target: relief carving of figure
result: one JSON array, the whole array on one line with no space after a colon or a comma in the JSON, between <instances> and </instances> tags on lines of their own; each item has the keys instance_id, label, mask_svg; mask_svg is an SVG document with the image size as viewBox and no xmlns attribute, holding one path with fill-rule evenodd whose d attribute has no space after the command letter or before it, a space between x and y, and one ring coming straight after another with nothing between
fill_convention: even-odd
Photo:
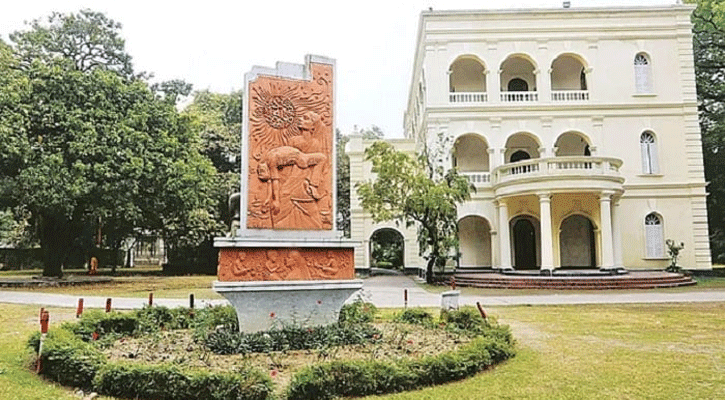
<instances>
[{"instance_id":1,"label":"relief carving of figure","mask_svg":"<svg viewBox=\"0 0 725 400\"><path fill-rule=\"evenodd\" d=\"M309 269L309 265L303 256L296 250L291 250L285 262L289 271L289 273L286 278L288 280L311 280L311 275Z\"/></svg>"},{"instance_id":2,"label":"relief carving of figure","mask_svg":"<svg viewBox=\"0 0 725 400\"><path fill-rule=\"evenodd\" d=\"M313 79L308 81L277 80L271 77L261 77L250 84L249 149L250 162L248 195L247 228L288 229L332 229L332 157L332 70L330 66L313 65Z\"/></svg>"}]
</instances>

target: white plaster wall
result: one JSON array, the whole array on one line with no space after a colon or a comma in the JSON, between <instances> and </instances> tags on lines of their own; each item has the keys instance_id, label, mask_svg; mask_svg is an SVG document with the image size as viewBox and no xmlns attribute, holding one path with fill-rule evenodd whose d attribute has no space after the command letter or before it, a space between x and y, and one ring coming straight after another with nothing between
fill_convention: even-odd
<instances>
[{"instance_id":1,"label":"white plaster wall","mask_svg":"<svg viewBox=\"0 0 725 400\"><path fill-rule=\"evenodd\" d=\"M504 162L506 140L516 132L528 132L540 142L540 157L553 157L556 139L566 131L581 132L589 142L593 156L619 158L623 163L619 170L624 179L624 193L618 208L625 266L632 268L663 268L667 261L644 259L644 216L651 211L658 211L665 220L665 237L685 242L682 264L692 268L710 268L701 141L697 117L690 15L693 5L670 5L651 7L532 10L424 12L421 17L406 121L407 137L430 141L438 131L454 138L470 132L481 135L489 145L489 166L491 171ZM452 62L463 55L479 58L486 67L488 102L473 104L450 104L448 71ZM551 64L560 54L574 54L582 59L587 72L588 100L572 103L553 102L551 98ZM535 66L538 101L524 103L504 103L499 100L501 65L512 54L529 58ZM491 190L483 185L469 202L460 207L459 215L480 214L492 222L495 260L498 223ZM644 130L651 130L657 137L659 174L643 175L639 137ZM634 56L640 52L646 53L651 61L652 93L635 93ZM424 104L422 114L411 124L412 104ZM425 98L421 100L416 85L422 81L425 86ZM540 190L567 190L542 184ZM557 210L556 195L552 199L552 212ZM558 233L552 232L553 241L558 242ZM559 257L555 242L555 264Z\"/></svg>"}]
</instances>

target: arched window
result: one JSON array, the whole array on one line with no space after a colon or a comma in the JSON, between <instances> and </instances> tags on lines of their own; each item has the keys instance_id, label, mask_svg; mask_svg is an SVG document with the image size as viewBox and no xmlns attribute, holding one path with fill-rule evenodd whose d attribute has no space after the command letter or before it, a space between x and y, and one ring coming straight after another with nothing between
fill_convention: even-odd
<instances>
[{"instance_id":1,"label":"arched window","mask_svg":"<svg viewBox=\"0 0 725 400\"><path fill-rule=\"evenodd\" d=\"M640 53L635 56L634 62L635 74L635 83L636 93L652 93L653 89L651 71L651 64L649 58L644 53Z\"/></svg>"},{"instance_id":2,"label":"arched window","mask_svg":"<svg viewBox=\"0 0 725 400\"><path fill-rule=\"evenodd\" d=\"M510 80L507 86L508 91L528 91L528 83L524 80L519 78L515 78L511 80Z\"/></svg>"},{"instance_id":3,"label":"arched window","mask_svg":"<svg viewBox=\"0 0 725 400\"><path fill-rule=\"evenodd\" d=\"M662 258L664 255L664 231L661 217L655 213L651 213L646 216L644 221L645 227L646 258Z\"/></svg>"},{"instance_id":4,"label":"arched window","mask_svg":"<svg viewBox=\"0 0 725 400\"><path fill-rule=\"evenodd\" d=\"M640 139L642 166L642 172L645 174L659 174L658 161L657 146L655 137L653 133L648 131L646 131L641 134Z\"/></svg>"}]
</instances>

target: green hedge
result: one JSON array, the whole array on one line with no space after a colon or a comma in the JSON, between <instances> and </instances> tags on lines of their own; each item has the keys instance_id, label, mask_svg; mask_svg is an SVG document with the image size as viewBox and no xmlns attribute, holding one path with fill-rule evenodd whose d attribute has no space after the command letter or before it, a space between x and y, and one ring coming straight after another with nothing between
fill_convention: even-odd
<instances>
[{"instance_id":1,"label":"green hedge","mask_svg":"<svg viewBox=\"0 0 725 400\"><path fill-rule=\"evenodd\" d=\"M63 329L50 330L43 344L41 361L42 367L41 373L51 380L67 386L86 388L91 388L93 380L97 372L106 362L105 358L101 352L92 345L83 341L71 332ZM37 353L41 333L36 332L29 340L29 346Z\"/></svg>"},{"instance_id":2,"label":"green hedge","mask_svg":"<svg viewBox=\"0 0 725 400\"><path fill-rule=\"evenodd\" d=\"M402 359L395 362L373 361L337 361L307 367L295 375L287 391L288 400L319 399L332 399L338 397L361 396L390 393L411 390L427 386L463 379L486 369L514 355L513 344L492 338L478 337L460 350L417 359Z\"/></svg>"},{"instance_id":3,"label":"green hedge","mask_svg":"<svg viewBox=\"0 0 725 400\"><path fill-rule=\"evenodd\" d=\"M249 369L232 373L187 372L174 365L156 365L152 366L119 364L108 364L99 371L94 380L94 387L99 393L122 398L163 400L187 399L210 400L244 399L253 400L264 400L270 398L272 391L272 384L270 379L261 372Z\"/></svg>"},{"instance_id":4,"label":"green hedge","mask_svg":"<svg viewBox=\"0 0 725 400\"><path fill-rule=\"evenodd\" d=\"M225 373L194 371L170 365L137 365L108 362L99 349L103 342L124 335L129 335L156 330L168 325L170 329L182 327L208 328L212 326L236 323L236 315L233 323L229 319L229 313L225 306L199 310L199 319L192 318L188 309L169 310L162 307L154 307L123 314L117 313L86 312L79 322L61 324L60 328L50 330L43 344L41 359L42 367L41 374L51 380L66 386L90 389L105 395L138 399L193 399L204 400L243 399L258 400L272 398L272 382L263 372L248 369ZM29 338L28 345L37 354L41 335L37 332ZM100 341L92 341L95 332Z\"/></svg>"},{"instance_id":5,"label":"green hedge","mask_svg":"<svg viewBox=\"0 0 725 400\"><path fill-rule=\"evenodd\" d=\"M141 365L125 363L108 362L99 349L104 340L110 341L120 336L148 332L165 327L169 329L190 328L207 331L221 325L227 328L215 332L226 331L237 323L232 307L218 307L199 310L195 318L188 309L169 310L161 307L155 307L124 314L92 312L85 314L77 323L64 323L60 328L51 330L44 343L42 355L43 375L63 385L94 390L102 394L124 398L164 400L169 399L273 399L271 379L259 370L247 369L224 373L216 373L181 368L177 365ZM508 327L480 318L475 309L465 309L442 314L439 324L432 323L431 318L417 310L400 319L431 326L442 326L447 329L472 336L473 340L458 350L427 357L384 361L369 360L337 361L309 366L297 373L287 389L287 399L330 399L343 396L361 396L405 391L466 378L514 356L514 340ZM333 325L330 332L318 328L290 329L285 333L281 330L264 333L258 336L264 338L280 335L280 342L290 345L290 341L306 342L321 345L332 337L343 336L350 324ZM37 352L40 336L37 332L29 340L29 346ZM373 333L358 329L353 334L368 337ZM294 334L292 339L283 337L288 333ZM101 341L90 341L97 334ZM213 332L200 338L215 337ZM357 317L361 315L358 310L351 313Z\"/></svg>"}]
</instances>

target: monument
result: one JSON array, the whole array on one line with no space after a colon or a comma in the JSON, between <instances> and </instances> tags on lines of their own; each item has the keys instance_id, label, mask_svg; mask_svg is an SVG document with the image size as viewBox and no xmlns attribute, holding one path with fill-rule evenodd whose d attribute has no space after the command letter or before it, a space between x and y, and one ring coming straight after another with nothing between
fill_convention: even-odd
<instances>
[{"instance_id":1,"label":"monument","mask_svg":"<svg viewBox=\"0 0 725 400\"><path fill-rule=\"evenodd\" d=\"M340 309L345 301L362 287L362 281L354 279L354 242L343 238L341 232L335 230L336 204L334 126L334 85L335 61L326 57L307 55L304 65L277 62L276 68L255 67L245 75L245 94L242 145L241 193L230 200L239 207L238 227L229 238L215 238L215 245L219 250L218 279L213 285L214 290L227 298L236 309L242 331L251 332L265 330L285 324L320 325L335 322Z\"/></svg>"}]
</instances>

